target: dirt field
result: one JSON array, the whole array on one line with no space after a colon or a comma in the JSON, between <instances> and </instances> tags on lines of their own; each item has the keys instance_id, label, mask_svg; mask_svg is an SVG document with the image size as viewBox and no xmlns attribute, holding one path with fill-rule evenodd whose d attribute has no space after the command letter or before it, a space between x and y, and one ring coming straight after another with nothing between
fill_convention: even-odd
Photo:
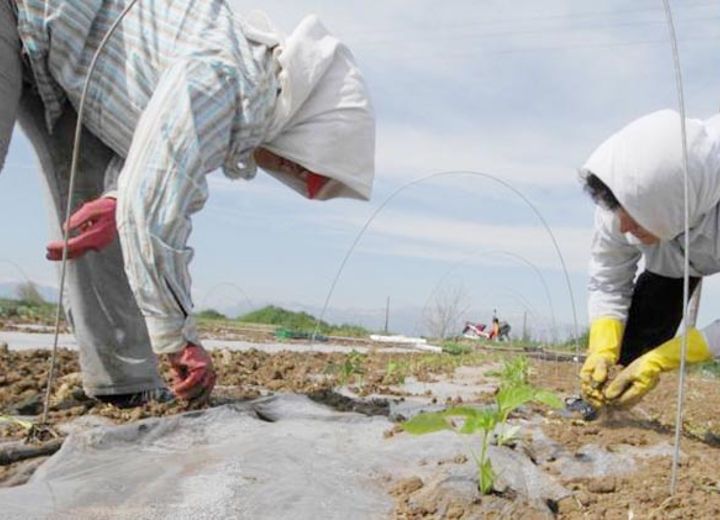
<instances>
[{"instance_id":1,"label":"dirt field","mask_svg":"<svg viewBox=\"0 0 720 520\"><path fill-rule=\"evenodd\" d=\"M644 460L629 474L595 479L583 477L564 478L552 459L535 461L539 467L573 492L572 496L550 505L557 518L720 518L720 481L716 472L720 464L720 428L716 411L720 405L720 381L691 377L687 389L682 463L678 491L674 497L668 497L670 459L667 455ZM331 391L339 385L346 385L360 395L383 394L402 400L403 394L392 387L411 375L421 381L431 381L464 365L483 366L508 354L482 353L460 356L425 354L358 354L292 353L268 354L260 351L238 352L219 350L212 353L219 372L218 385L211 406L280 391L302 393L341 410L372 414L388 414L387 402L379 400L353 400ZM677 379L669 374L647 399L632 411L605 415L590 423L539 407L521 411L521 415L540 414L544 433L581 458L584 445L596 445L608 452L616 452L628 447L642 447L672 443ZM435 496L420 502L414 499L426 484L419 478L400 482L388 482L388 491L396 500L395 518L403 519L513 517L544 518L549 516L507 495L478 496L472 501L448 504L447 497ZM185 411L185 404L153 405L131 410L121 410L88 399L81 390L76 353L62 350L50 418L52 424L59 425L81 415L98 415L119 423ZM0 412L35 416L40 413L48 363L48 351L1 351L0 356ZM531 378L534 384L568 395L576 391L575 364L533 360ZM0 482L9 485L22 484L39 462L31 461L0 466ZM25 432L20 426L0 425L0 438L4 441L21 439ZM475 402L490 402L493 394L491 390L476 396ZM390 428L387 435L407 435L398 428ZM464 454L459 454L450 464L468 461Z\"/></svg>"}]
</instances>

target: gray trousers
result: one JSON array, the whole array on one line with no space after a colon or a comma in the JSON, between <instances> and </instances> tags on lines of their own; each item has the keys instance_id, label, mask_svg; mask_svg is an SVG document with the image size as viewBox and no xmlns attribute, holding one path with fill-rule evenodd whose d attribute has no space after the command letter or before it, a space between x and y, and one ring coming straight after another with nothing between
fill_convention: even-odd
<instances>
[{"instance_id":1,"label":"gray trousers","mask_svg":"<svg viewBox=\"0 0 720 520\"><path fill-rule=\"evenodd\" d=\"M91 396L122 394L154 389L165 385L157 372L157 359L151 349L144 318L139 311L125 274L119 240L100 252L90 252L78 259L68 261L64 307L79 346L84 391ZM16 119L35 149L46 184L51 216L51 239L62 239L61 225L66 207L76 114L70 104L50 134L47 129L41 100L28 84L23 90L21 48L14 14L8 0L0 0L0 135L0 170L4 163ZM85 129L82 137L79 168L73 195L73 205L76 210L82 202L99 197L103 192L105 171L114 153Z\"/></svg>"}]
</instances>

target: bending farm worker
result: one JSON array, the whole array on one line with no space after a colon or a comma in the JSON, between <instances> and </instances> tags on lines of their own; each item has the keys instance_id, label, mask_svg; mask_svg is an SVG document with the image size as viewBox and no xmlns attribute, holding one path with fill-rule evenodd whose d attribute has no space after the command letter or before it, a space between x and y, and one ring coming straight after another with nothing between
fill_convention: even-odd
<instances>
[{"instance_id":1,"label":"bending farm worker","mask_svg":"<svg viewBox=\"0 0 720 520\"><path fill-rule=\"evenodd\" d=\"M684 226L684 175L680 115L673 110L661 110L633 121L599 146L581 170L585 188L597 204L590 265L589 298L590 333L588 355L580 373L583 396L596 407L607 405L625 407L633 406L657 384L661 373L679 368L681 361L681 337L675 337L683 316ZM694 291L702 277L720 272L720 115L706 120L686 119L689 193L689 260L690 292ZM692 363L707 361L720 354L720 319L701 329L689 328L686 361ZM610 368L617 364L625 367L612 381L608 381ZM641 258L644 262L644 271L635 277Z\"/></svg>"},{"instance_id":2,"label":"bending farm worker","mask_svg":"<svg viewBox=\"0 0 720 520\"><path fill-rule=\"evenodd\" d=\"M349 50L326 30L316 17L306 17L287 38L262 15L234 16L224 0L201 1L136 2L101 52L86 100L79 189L73 194L77 209L67 224L74 233L68 248L71 268L68 315L80 344L83 385L89 395L127 406L167 396L157 372L155 355L166 355L175 373L174 394L185 399L208 399L216 378L211 358L203 348L193 319L189 267L193 252L187 245L193 214L202 208L208 196L206 174L220 168L231 178L252 179L258 166L308 198L322 200L338 197L369 199L374 171L374 117L365 84ZM102 38L129 2L122 0L65 1L57 0L1 0L0 92L5 99L0 122L1 157L5 156L16 114L38 151L58 218L66 200L70 143L59 134L70 135L89 64ZM50 242L46 256L54 261L62 257L62 242ZM101 335L101 326L110 324L110 334ZM99 327L95 316L107 314Z\"/></svg>"}]
</instances>

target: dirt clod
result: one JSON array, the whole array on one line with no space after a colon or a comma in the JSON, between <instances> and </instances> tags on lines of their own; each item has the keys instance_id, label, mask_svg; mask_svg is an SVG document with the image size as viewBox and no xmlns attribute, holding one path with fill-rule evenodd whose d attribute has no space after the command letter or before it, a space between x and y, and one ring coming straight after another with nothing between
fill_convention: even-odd
<instances>
[{"instance_id":1,"label":"dirt clod","mask_svg":"<svg viewBox=\"0 0 720 520\"><path fill-rule=\"evenodd\" d=\"M394 485L391 489L390 494L394 496L403 496L411 494L420 489L424 486L423 480L418 477L413 477L401 480Z\"/></svg>"},{"instance_id":2,"label":"dirt clod","mask_svg":"<svg viewBox=\"0 0 720 520\"><path fill-rule=\"evenodd\" d=\"M465 512L465 508L461 505L456 503L452 503L449 507L446 514L447 518L451 520L455 520L463 518Z\"/></svg>"},{"instance_id":3,"label":"dirt clod","mask_svg":"<svg viewBox=\"0 0 720 520\"><path fill-rule=\"evenodd\" d=\"M586 507L596 501L594 497L588 493L584 491L580 490L575 493L574 496L579 503L584 507Z\"/></svg>"}]
</instances>

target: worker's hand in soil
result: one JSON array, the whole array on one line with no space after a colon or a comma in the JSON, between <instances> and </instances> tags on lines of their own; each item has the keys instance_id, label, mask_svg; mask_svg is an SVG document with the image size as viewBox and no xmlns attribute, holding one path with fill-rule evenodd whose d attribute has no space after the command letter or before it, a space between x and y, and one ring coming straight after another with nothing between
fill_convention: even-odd
<instances>
[{"instance_id":1,"label":"worker's hand in soil","mask_svg":"<svg viewBox=\"0 0 720 520\"><path fill-rule=\"evenodd\" d=\"M115 218L116 200L111 197L102 197L83 204L80 209L73 213L66 225L71 234L68 244L67 258L71 259L81 256L90 250L98 251L108 246L113 240L116 234L116 222ZM59 240L50 242L47 246L47 259L57 261L62 259L64 241Z\"/></svg>"},{"instance_id":2,"label":"worker's hand in soil","mask_svg":"<svg viewBox=\"0 0 720 520\"><path fill-rule=\"evenodd\" d=\"M603 317L593 321L590 330L588 352L586 360L580 372L581 384L581 390L583 398L596 408L603 407L604 401L603 388L608 379L610 368L616 364L619 357L620 346L623 330L623 323L615 318Z\"/></svg>"},{"instance_id":3,"label":"worker's hand in soil","mask_svg":"<svg viewBox=\"0 0 720 520\"><path fill-rule=\"evenodd\" d=\"M610 368L616 364L614 360L605 356L597 354L590 354L587 358L580 372L582 397L595 408L601 408L604 404L603 387L607 381Z\"/></svg>"},{"instance_id":4,"label":"worker's hand in soil","mask_svg":"<svg viewBox=\"0 0 720 520\"><path fill-rule=\"evenodd\" d=\"M179 352L168 355L173 372L174 379L173 392L181 399L201 403L208 400L216 381L216 376L210 355L200 345L188 344Z\"/></svg>"},{"instance_id":5,"label":"worker's hand in soil","mask_svg":"<svg viewBox=\"0 0 720 520\"><path fill-rule=\"evenodd\" d=\"M636 359L618 374L605 390L604 395L608 405L623 408L628 408L634 406L651 390L658 384L661 373L678 368L681 361L681 353L682 337L676 337ZM712 360L713 356L702 333L695 329L689 329L688 336L686 362L695 363Z\"/></svg>"}]
</instances>

